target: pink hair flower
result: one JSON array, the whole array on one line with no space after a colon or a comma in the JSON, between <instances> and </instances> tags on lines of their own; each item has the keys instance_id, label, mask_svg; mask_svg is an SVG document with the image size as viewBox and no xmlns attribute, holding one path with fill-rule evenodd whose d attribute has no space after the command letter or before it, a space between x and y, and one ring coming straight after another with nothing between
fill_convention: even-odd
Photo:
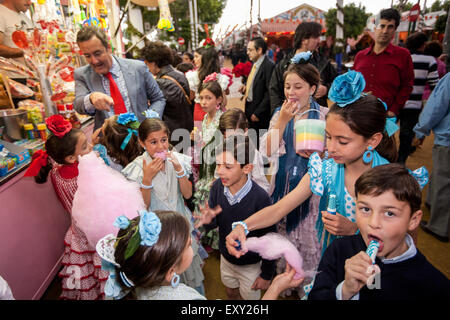
<instances>
[{"instance_id":1,"label":"pink hair flower","mask_svg":"<svg viewBox=\"0 0 450 320\"><path fill-rule=\"evenodd\" d=\"M218 79L218 74L215 72L205 77L205 80L204 78L203 83L214 81L217 81Z\"/></svg>"}]
</instances>

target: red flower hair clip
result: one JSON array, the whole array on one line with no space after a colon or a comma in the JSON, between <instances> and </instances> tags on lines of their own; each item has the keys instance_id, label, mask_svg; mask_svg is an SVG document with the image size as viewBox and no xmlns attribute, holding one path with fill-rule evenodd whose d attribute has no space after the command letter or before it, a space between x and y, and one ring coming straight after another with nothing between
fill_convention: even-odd
<instances>
[{"instance_id":1,"label":"red flower hair clip","mask_svg":"<svg viewBox=\"0 0 450 320\"><path fill-rule=\"evenodd\" d=\"M47 127L53 134L59 138L61 138L66 134L72 129L72 125L71 122L66 119L61 115L53 115L46 119L46 123Z\"/></svg>"},{"instance_id":2,"label":"red flower hair clip","mask_svg":"<svg viewBox=\"0 0 450 320\"><path fill-rule=\"evenodd\" d=\"M215 45L214 41L210 38L206 38L203 44L203 47L207 48L214 47L215 47Z\"/></svg>"}]
</instances>

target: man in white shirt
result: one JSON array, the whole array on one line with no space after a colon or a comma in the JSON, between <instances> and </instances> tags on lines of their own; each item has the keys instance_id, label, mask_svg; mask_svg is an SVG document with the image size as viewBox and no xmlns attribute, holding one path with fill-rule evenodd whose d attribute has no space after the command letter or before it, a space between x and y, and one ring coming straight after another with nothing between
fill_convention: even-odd
<instances>
[{"instance_id":1,"label":"man in white shirt","mask_svg":"<svg viewBox=\"0 0 450 320\"><path fill-rule=\"evenodd\" d=\"M27 17L25 13L29 8L31 4L31 0L4 0L0 5L0 56L7 58L12 58L20 63L25 64L25 61L23 57L24 53L23 50L16 46L12 39L12 33L18 29L23 30L34 27L32 21ZM24 77L16 74L12 72L8 72L8 76L16 80Z\"/></svg>"},{"instance_id":2,"label":"man in white shirt","mask_svg":"<svg viewBox=\"0 0 450 320\"><path fill-rule=\"evenodd\" d=\"M12 33L18 29L26 30L27 28L31 28L33 24L29 18L24 14L29 8L31 4L31 0L3 0L2 4L0 4L0 56L8 58L13 58L23 63L23 50L17 47L12 40Z\"/></svg>"}]
</instances>

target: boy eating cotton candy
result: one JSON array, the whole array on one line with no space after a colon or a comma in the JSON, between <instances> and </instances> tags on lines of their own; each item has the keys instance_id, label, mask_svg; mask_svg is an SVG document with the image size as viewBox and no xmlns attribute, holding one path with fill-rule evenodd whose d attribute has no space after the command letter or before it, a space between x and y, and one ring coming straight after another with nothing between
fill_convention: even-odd
<instances>
[{"instance_id":1,"label":"boy eating cotton candy","mask_svg":"<svg viewBox=\"0 0 450 320\"><path fill-rule=\"evenodd\" d=\"M365 172L355 183L355 191L357 199L356 210L356 222L360 232L356 235L336 239L326 250L319 265L313 288L308 296L308 300L387 300L410 299L450 299L450 281L439 271L431 265L415 246L412 237L407 233L418 227L422 216L421 206L421 191L418 183L404 166L397 164L388 164L375 167ZM366 250L372 240L378 241L379 246L374 265Z\"/></svg>"}]
</instances>

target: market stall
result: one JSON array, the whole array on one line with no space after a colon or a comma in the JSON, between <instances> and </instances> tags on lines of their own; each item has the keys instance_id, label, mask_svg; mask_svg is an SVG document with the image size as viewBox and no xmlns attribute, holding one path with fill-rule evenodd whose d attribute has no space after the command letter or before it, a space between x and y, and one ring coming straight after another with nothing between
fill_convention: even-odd
<instances>
[{"instance_id":1,"label":"market stall","mask_svg":"<svg viewBox=\"0 0 450 320\"><path fill-rule=\"evenodd\" d=\"M24 64L12 59L0 57L0 199L1 209L0 240L0 275L8 282L16 299L40 299L43 294L60 269L60 264L64 249L64 236L71 223L70 215L65 211L57 198L50 180L43 184L36 184L33 178L24 176L25 171L29 167L33 153L44 148L49 132L45 124L45 119L54 114L61 114L70 121L75 128L81 128L90 140L94 125L93 118L77 114L73 109L72 103L75 95L74 70L82 64L75 40L77 30L84 24L96 25L107 29L107 13L102 0L82 2L77 0L68 1L65 5L56 0L39 0L32 5L31 14L34 24L33 29L19 29L13 32L12 39L15 44L24 51Z\"/></svg>"}]
</instances>

